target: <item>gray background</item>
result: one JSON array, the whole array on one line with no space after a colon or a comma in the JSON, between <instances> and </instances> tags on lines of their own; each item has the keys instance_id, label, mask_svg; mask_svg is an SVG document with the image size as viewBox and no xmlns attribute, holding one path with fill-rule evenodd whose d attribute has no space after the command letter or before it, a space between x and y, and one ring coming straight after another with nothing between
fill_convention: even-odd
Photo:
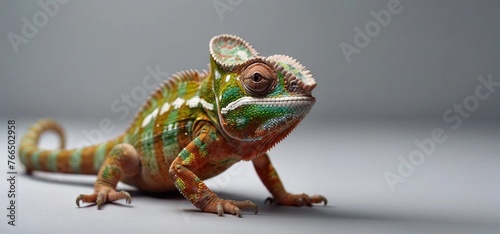
<instances>
[{"instance_id":1,"label":"gray background","mask_svg":"<svg viewBox=\"0 0 500 234\"><path fill-rule=\"evenodd\" d=\"M132 105L128 114L112 110L111 104L141 86L148 67L160 66L160 71L169 74L186 69L205 69L208 62L208 41L215 35L226 33L238 35L248 41L263 55L286 54L296 58L310 70L319 84L313 93L319 101L302 125L272 152L273 159L288 189L292 191L324 194L330 201L327 207L302 208L265 206L262 201L268 195L248 163L242 163L236 173L208 182L222 197L254 200L262 210L257 217L247 212L242 220L231 217L219 218L195 212L186 200L157 198L135 193L133 207L110 205L98 213L94 208L76 209L72 201L77 194L91 192L93 177L39 174L33 177L19 176L19 226L12 228L0 222L0 233L20 233L30 231L53 233L77 228L76 232L132 231L207 230L222 232L240 232L273 231L302 232L310 230L321 232L361 233L365 232L426 233L495 233L500 229L499 151L500 135L500 93L494 92L456 129L442 119L443 113L474 93L479 83L476 77L492 75L494 81L499 81L500 5L498 1L401 1L402 11L391 19L359 54L353 54L348 64L338 44L344 42L354 45L355 27L363 28L374 19L369 12L387 9L387 1L242 1L233 6L227 1L74 1L59 6L58 12L25 44L21 44L16 54L6 35L10 32L22 35L23 16L30 20L43 9L34 1L0 1L0 107L3 130L8 118L16 118L19 137L36 118L51 117L58 120L68 129L68 146L73 147L88 139L83 132L95 129L103 118L110 118L116 129L101 135L107 139L118 135L132 119L137 107ZM384 171L397 172L400 155L406 158L417 147L413 141L428 138L434 128L442 128L449 138L392 193L385 180ZM41 141L42 147L55 147L58 139L48 134ZM231 9L219 15L214 6L218 2ZM2 207L7 205L7 197L1 196ZM5 143L6 135L1 133L0 140ZM6 184L2 183L2 191L7 191ZM0 162L4 171L6 162Z\"/></svg>"},{"instance_id":2,"label":"gray background","mask_svg":"<svg viewBox=\"0 0 500 234\"><path fill-rule=\"evenodd\" d=\"M296 58L309 68L319 84L315 92L319 102L309 117L324 120L343 117L438 117L454 103L473 93L479 75L500 74L498 42L500 38L500 4L496 1L401 1L402 12L393 16L389 25L381 30L361 52L352 56L352 62L348 64L338 44L345 42L353 45L354 27L364 28L367 22L374 20L369 12L387 9L387 1L243 1L223 14L222 22L211 1L128 1L121 3L110 1L73 1L60 8L58 13L27 43L20 46L16 55L6 36L9 31L21 35L22 17L30 18L42 8L30 1L2 1L0 52L1 92L4 97L0 101L3 112L16 116L40 116L96 118L121 116L111 111L110 103L123 94L130 94L134 86L141 85L142 79L147 73L146 67L160 65L161 72L172 73L186 69L205 69L208 62L208 41L215 35L226 33L238 35L251 43L262 55L286 54ZM487 102L481 103L481 108L473 115L487 117L500 117L500 109L494 106L500 101L500 96L496 95Z\"/></svg>"}]
</instances>

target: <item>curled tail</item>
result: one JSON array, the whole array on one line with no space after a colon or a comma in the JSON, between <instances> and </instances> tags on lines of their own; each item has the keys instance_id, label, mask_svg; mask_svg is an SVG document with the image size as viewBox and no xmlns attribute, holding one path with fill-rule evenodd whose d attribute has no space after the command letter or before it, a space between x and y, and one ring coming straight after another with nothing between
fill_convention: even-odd
<instances>
[{"instance_id":1,"label":"curled tail","mask_svg":"<svg viewBox=\"0 0 500 234\"><path fill-rule=\"evenodd\" d=\"M53 172L79 174L97 174L101 165L109 151L117 144L124 139L123 135L113 140L101 144L75 149L65 149L65 137L63 129L56 121L49 119L41 119L32 125L21 140L19 153L21 161L26 167L28 174L35 170ZM60 139L60 149L52 150L39 149L37 145L41 134L48 130L53 131L59 135Z\"/></svg>"}]
</instances>

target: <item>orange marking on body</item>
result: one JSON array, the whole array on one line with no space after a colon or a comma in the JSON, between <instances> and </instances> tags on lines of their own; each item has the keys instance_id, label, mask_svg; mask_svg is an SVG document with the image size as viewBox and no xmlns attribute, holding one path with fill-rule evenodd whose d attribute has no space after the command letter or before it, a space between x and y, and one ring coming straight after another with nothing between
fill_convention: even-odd
<instances>
[{"instance_id":1,"label":"orange marking on body","mask_svg":"<svg viewBox=\"0 0 500 234\"><path fill-rule=\"evenodd\" d=\"M94 158L97 147L98 146L90 146L92 147L88 147L83 150L81 156L81 165L80 170L82 174L96 174L98 173L94 170L93 165Z\"/></svg>"},{"instance_id":2,"label":"orange marking on body","mask_svg":"<svg viewBox=\"0 0 500 234\"><path fill-rule=\"evenodd\" d=\"M62 150L58 155L56 159L57 164L57 168L58 172L65 173L71 173L73 172L69 166L69 163L70 157L73 152L73 150Z\"/></svg>"},{"instance_id":3,"label":"orange marking on body","mask_svg":"<svg viewBox=\"0 0 500 234\"><path fill-rule=\"evenodd\" d=\"M42 150L38 157L38 165L40 166L40 170L44 171L48 171L49 169L47 165L48 163L48 158L51 153L51 151L47 150Z\"/></svg>"}]
</instances>

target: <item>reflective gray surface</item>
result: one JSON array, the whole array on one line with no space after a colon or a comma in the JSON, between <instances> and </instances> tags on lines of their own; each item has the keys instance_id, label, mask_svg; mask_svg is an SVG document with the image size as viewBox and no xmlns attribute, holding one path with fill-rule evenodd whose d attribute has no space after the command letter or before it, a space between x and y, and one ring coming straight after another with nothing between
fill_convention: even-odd
<instances>
[{"instance_id":1,"label":"reflective gray surface","mask_svg":"<svg viewBox=\"0 0 500 234\"><path fill-rule=\"evenodd\" d=\"M433 154L425 159L403 183L396 184L394 193L390 188L384 175L386 171L397 172L400 161L397 156L407 157L416 147L414 141L426 139L435 128L444 126L434 121L359 121L333 122L327 125L317 125L307 119L298 129L271 151L271 158L287 189L292 192L301 193L321 194L329 198L328 206L301 207L280 207L265 205L264 200L269 195L249 162L238 163L224 174L207 181L208 186L222 197L232 199L250 199L260 207L258 215L246 210L242 219L227 215L223 218L199 212L184 198L174 195L157 197L136 192L133 188L120 184L118 188L130 190L133 197L132 204L126 205L121 201L107 205L99 212L95 206L77 208L74 201L78 194L92 192L94 177L41 173L36 173L32 176L20 175L18 179L18 208L17 227L8 227L3 220L1 226L2 233L66 233L69 229L76 233L133 232L169 231L193 233L203 231L226 233L284 232L291 233L317 232L322 233L496 233L500 230L499 172L498 141L500 137L500 127L498 123L473 121L466 123L458 131L447 131L448 140L437 146ZM96 122L61 121L67 127L69 147L86 138L79 131L91 128ZM42 147L53 148L59 145L56 136L47 133L41 142ZM32 120L18 119L18 128L21 133ZM108 138L118 135L117 131L104 136ZM1 196L2 205L6 203L6 196ZM2 191L6 191L6 183L2 183ZM126 126L116 126L120 129Z\"/></svg>"},{"instance_id":2,"label":"reflective gray surface","mask_svg":"<svg viewBox=\"0 0 500 234\"><path fill-rule=\"evenodd\" d=\"M209 0L202 1L72 1L60 7L54 17L49 17L45 25L40 28L26 44L20 43L17 55L7 36L11 32L23 37L24 17L30 21L43 10L37 3L28 1L0 1L0 8L0 91L6 98L0 99L1 109L12 116L58 116L76 118L131 118L143 98L143 78L149 74L148 67L161 71L166 76L185 69L206 69L208 61L208 42L213 36L223 33L239 35L252 44L262 55L287 54L297 59L311 70L319 85L314 92L319 101L311 114L313 118L324 121L334 118L373 117L440 117L453 103L460 103L468 96L474 94L478 76L493 75L494 80L500 83L500 53L498 49L500 13L499 1L400 1L395 14L382 27L370 12L388 12L388 1L245 1ZM494 104L500 102L500 95L496 94L481 103L474 116L500 117L500 109ZM349 64L341 48L343 42L359 49L350 56ZM368 43L363 43L362 36L356 33L355 27L366 33L366 25L372 32ZM112 108L112 102L134 94L131 102L120 101ZM131 111L127 114L122 110L125 106ZM227 8L217 8L222 2ZM231 7L228 2L240 3Z\"/></svg>"}]
</instances>

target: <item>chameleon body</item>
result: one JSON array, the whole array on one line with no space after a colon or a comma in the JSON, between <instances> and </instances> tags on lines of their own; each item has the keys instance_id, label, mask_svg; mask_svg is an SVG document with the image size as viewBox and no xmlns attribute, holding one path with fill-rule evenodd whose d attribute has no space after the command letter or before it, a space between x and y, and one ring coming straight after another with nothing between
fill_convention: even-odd
<instances>
[{"instance_id":1,"label":"chameleon body","mask_svg":"<svg viewBox=\"0 0 500 234\"><path fill-rule=\"evenodd\" d=\"M200 210L218 214L229 213L241 216L241 208L258 209L252 201L237 201L221 199L204 184L203 180L216 176L240 160L251 160L260 178L272 195L271 201L277 204L299 206L327 202L323 196L287 193L266 152L290 133L308 113L316 101L310 93L317 84L308 70L294 59L285 55L260 56L252 46L239 37L228 35L219 35L210 40L210 56L209 73L190 70L174 74L146 101L127 130L119 137L97 145L74 149L64 149L65 138L61 126L51 119L43 119L32 125L21 141L20 158L29 173L35 170L64 173L87 174L98 174L93 193L77 195L76 202L95 203L99 209L107 202L124 199L130 204L131 198L127 192L114 190L119 181L132 185L143 191L160 192L179 190L181 194ZM39 137L45 130L53 130L61 136L61 148L56 150L46 150L36 147Z\"/></svg>"}]
</instances>

